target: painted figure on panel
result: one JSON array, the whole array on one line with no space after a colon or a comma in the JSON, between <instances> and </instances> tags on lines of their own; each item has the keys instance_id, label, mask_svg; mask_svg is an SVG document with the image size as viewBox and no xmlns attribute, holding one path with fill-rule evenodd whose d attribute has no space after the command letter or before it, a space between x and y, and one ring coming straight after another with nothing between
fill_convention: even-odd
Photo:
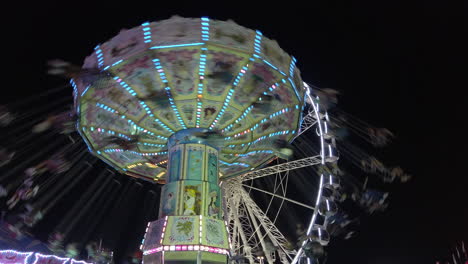
<instances>
[{"instance_id":1,"label":"painted figure on panel","mask_svg":"<svg viewBox=\"0 0 468 264\"><path fill-rule=\"evenodd\" d=\"M195 210L196 194L196 190L192 189L186 189L185 193L184 202L184 211L183 215L196 215Z\"/></svg>"},{"instance_id":2,"label":"painted figure on panel","mask_svg":"<svg viewBox=\"0 0 468 264\"><path fill-rule=\"evenodd\" d=\"M216 204L218 194L216 191L212 191L210 194L210 202L208 208L208 214L209 216L214 218L218 218L219 208Z\"/></svg>"},{"instance_id":3,"label":"painted figure on panel","mask_svg":"<svg viewBox=\"0 0 468 264\"><path fill-rule=\"evenodd\" d=\"M167 197L164 207L164 211L165 213L172 212L173 208L172 203L174 198L174 194L171 192L170 191L167 195Z\"/></svg>"}]
</instances>

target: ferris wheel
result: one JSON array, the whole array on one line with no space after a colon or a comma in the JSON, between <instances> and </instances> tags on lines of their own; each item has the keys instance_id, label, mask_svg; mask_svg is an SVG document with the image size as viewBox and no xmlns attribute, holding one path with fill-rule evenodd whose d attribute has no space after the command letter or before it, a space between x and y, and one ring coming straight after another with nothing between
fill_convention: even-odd
<instances>
[{"instance_id":1,"label":"ferris wheel","mask_svg":"<svg viewBox=\"0 0 468 264\"><path fill-rule=\"evenodd\" d=\"M235 178L226 180L223 184L226 195L229 226L233 252L245 255L250 263L258 262L275 263L277 259L283 263L298 263L307 259L302 248L291 249L288 241L274 222L280 213L288 214L280 211L283 202L295 204L310 210L310 219L307 228L306 235L325 247L331 238L326 229L326 218L336 213L337 207L332 196L324 196L322 189L333 190L339 188L340 184L339 178L333 175L331 171L318 170L323 173L318 174L319 182L314 205L308 205L287 197L289 171L301 168L325 166L329 163L336 163L338 159L335 143L329 127L329 120L326 112L321 111L318 103L319 97L313 98L311 94L311 87L305 82L306 100L311 103L307 109L301 123L301 128L296 137L300 137L307 129L315 129L321 151L317 155L281 163L275 165L271 163L266 167L254 170ZM276 218L272 220L266 215L271 208L260 208L250 194L251 191L258 191L283 201L273 210L277 211ZM274 177L274 183L273 192L254 187L249 183L263 177ZM317 220L319 216L323 218L320 225ZM261 256L256 256L253 252L262 252ZM309 239L302 241L302 245L306 244Z\"/></svg>"}]
</instances>

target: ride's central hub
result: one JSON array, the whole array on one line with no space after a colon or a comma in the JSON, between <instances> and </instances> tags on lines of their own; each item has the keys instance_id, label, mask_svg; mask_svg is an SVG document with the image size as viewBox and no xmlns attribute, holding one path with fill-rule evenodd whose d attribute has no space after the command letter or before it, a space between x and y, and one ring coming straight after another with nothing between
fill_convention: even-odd
<instances>
[{"instance_id":1,"label":"ride's central hub","mask_svg":"<svg viewBox=\"0 0 468 264\"><path fill-rule=\"evenodd\" d=\"M170 137L168 141L168 171L166 177L166 184L163 188L162 197L163 202L160 207L160 216L163 217L169 215L184 215L189 216L198 215L209 216L218 219L222 219L221 204L221 195L218 180L219 175L218 168L218 151L215 139L216 135L207 129L191 128L192 129L181 130Z\"/></svg>"},{"instance_id":2,"label":"ride's central hub","mask_svg":"<svg viewBox=\"0 0 468 264\"><path fill-rule=\"evenodd\" d=\"M160 209L159 213L160 219L149 224L143 245L144 263L226 263L229 250L229 241L226 226L223 218L224 214L221 191L218 180L218 160L217 137L216 133L207 129L193 128L179 131L171 136L168 141L168 171L166 185L162 188Z\"/></svg>"}]
</instances>

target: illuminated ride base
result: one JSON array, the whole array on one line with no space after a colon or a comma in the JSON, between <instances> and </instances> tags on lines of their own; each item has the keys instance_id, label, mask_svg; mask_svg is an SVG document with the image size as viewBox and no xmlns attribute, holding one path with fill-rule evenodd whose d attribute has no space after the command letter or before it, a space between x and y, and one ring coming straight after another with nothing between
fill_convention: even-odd
<instances>
[{"instance_id":1,"label":"illuminated ride base","mask_svg":"<svg viewBox=\"0 0 468 264\"><path fill-rule=\"evenodd\" d=\"M232 22L174 17L164 21L145 23L140 27L122 31L110 41L96 47L94 53L85 60L83 68L99 68L104 77L94 80L83 78L72 79L76 110L79 115L78 130L92 153L119 171L130 176L165 184L161 193L160 219L149 224L142 247L145 263L227 263L231 249L226 223L227 217L225 196L220 189L221 182L228 181L269 163L279 155L274 140L292 141L298 133L304 105L305 90L293 57L281 50L276 42L263 37L260 32L247 29ZM221 131L222 139L213 141L204 136L206 131ZM138 142L130 147L123 147L122 142Z\"/></svg>"}]
</instances>

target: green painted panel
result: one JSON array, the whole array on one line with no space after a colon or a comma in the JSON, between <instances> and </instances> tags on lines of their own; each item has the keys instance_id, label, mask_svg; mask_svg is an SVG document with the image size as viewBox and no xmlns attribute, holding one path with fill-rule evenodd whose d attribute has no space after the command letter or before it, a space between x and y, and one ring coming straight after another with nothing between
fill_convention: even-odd
<instances>
[{"instance_id":1,"label":"green painted panel","mask_svg":"<svg viewBox=\"0 0 468 264\"><path fill-rule=\"evenodd\" d=\"M169 182L175 181L179 179L181 172L181 161L180 163L182 151L179 149L178 149L171 154L171 159L169 164L170 168Z\"/></svg>"},{"instance_id":2,"label":"green painted panel","mask_svg":"<svg viewBox=\"0 0 468 264\"><path fill-rule=\"evenodd\" d=\"M218 180L218 160L217 155L213 153L209 153L208 156L208 180L210 183L214 183L217 184Z\"/></svg>"},{"instance_id":3,"label":"green painted panel","mask_svg":"<svg viewBox=\"0 0 468 264\"><path fill-rule=\"evenodd\" d=\"M188 165L186 173L187 176L186 176L188 180L202 180L203 168L203 157L204 153L202 148L198 147L193 147L190 145L188 145L187 152L188 161L187 163Z\"/></svg>"}]
</instances>

